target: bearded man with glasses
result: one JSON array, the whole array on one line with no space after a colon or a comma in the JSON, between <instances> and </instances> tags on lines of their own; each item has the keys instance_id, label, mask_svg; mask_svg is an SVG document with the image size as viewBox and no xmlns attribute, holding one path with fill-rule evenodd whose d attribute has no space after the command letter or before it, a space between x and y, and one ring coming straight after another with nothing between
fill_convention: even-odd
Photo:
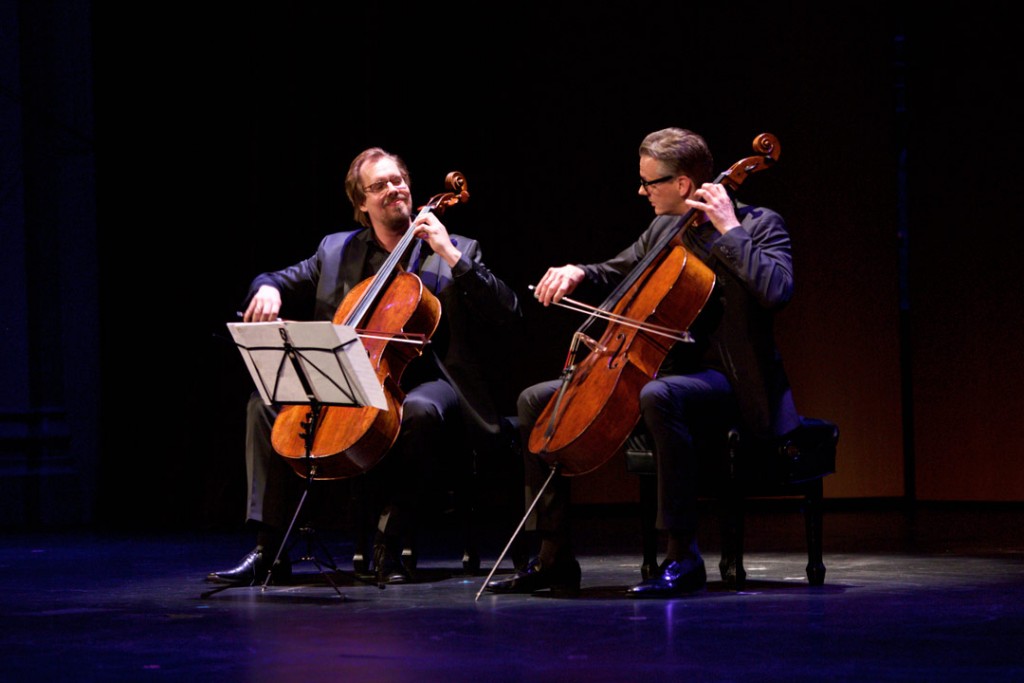
<instances>
[{"instance_id":1,"label":"bearded man with glasses","mask_svg":"<svg viewBox=\"0 0 1024 683\"><path fill-rule=\"evenodd\" d=\"M345 179L345 189L360 228L326 235L312 256L292 266L255 276L244 302L244 322L269 322L284 317L291 320L332 320L345 297L353 288L376 274L410 229L415 238L400 261L402 270L416 275L441 304L440 321L423 353L410 361L401 376L402 416L398 439L367 475L380 490L381 509L374 542L374 570L379 583L405 583L415 578L400 558L403 542L413 534L421 496L441 458L455 450L453 445L471 419L496 432L499 419L480 369L478 351L489 347L487 334L520 321L521 312L516 293L484 265L481 246L476 240L452 234L432 211L414 217L408 169L400 158L376 146L360 153L351 163ZM266 405L255 391L249 400L247 416L246 459L249 489L245 519L257 528L257 545L233 568L208 574L207 581L230 585L257 585L266 579L301 497L303 479L274 451L270 439L278 408ZM270 577L275 582L290 575L290 560L283 552Z\"/></svg>"}]
</instances>

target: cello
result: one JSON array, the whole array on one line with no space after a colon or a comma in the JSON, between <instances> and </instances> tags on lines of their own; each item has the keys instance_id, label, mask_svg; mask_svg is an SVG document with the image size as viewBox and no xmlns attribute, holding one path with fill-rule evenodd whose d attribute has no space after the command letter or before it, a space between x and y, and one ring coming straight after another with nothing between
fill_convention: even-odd
<instances>
[{"instance_id":1,"label":"cello","mask_svg":"<svg viewBox=\"0 0 1024 683\"><path fill-rule=\"evenodd\" d=\"M587 321L575 332L561 377L562 383L539 416L529 436L528 448L564 476L582 475L599 467L619 451L640 420L639 393L644 384L652 380L674 343L691 341L687 331L710 297L716 280L712 271L681 244L682 233L702 220L702 212L691 208L673 229L666 232L600 307L589 307L569 299L565 307L591 311ZM765 132L754 139L752 148L759 154L739 160L713 181L737 190L749 174L768 168L778 159L780 148L777 138ZM596 341L585 333L596 320L610 321ZM581 346L591 351L577 363Z\"/></svg>"},{"instance_id":2,"label":"cello","mask_svg":"<svg viewBox=\"0 0 1024 683\"><path fill-rule=\"evenodd\" d=\"M333 317L333 323L352 326L362 341L388 404L387 410L366 406L320 406L314 410L304 405L283 406L275 420L271 434L272 446L300 476L316 479L343 479L366 472L384 456L397 439L401 422L404 393L400 387L401 377L408 364L422 353L422 348L434 333L440 321L441 304L416 275L402 269L401 262L414 239L414 230L409 228L375 275L362 281L346 294ZM446 208L469 200L464 174L454 170L446 176L445 184L450 191L436 195L420 208L416 219L431 211L440 216ZM311 445L307 445L308 430L315 428Z\"/></svg>"}]
</instances>

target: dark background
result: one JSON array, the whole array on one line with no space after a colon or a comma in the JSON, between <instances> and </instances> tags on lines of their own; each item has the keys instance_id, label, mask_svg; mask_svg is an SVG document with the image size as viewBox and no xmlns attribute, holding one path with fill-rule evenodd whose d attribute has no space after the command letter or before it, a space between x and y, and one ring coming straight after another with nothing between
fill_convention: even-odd
<instances>
[{"instance_id":1,"label":"dark background","mask_svg":"<svg viewBox=\"0 0 1024 683\"><path fill-rule=\"evenodd\" d=\"M790 4L755 11L662 2L602 9L583 3L403 9L393 5L185 6L166 8L79 3L46 7L7 2L5 107L17 139L6 147L6 168L22 172L20 213L5 208L6 274L12 321L5 393L5 515L13 525L72 521L195 528L240 525L244 499L243 412L252 384L227 332L253 275L307 258L324 233L352 225L341 181L354 154L375 144L401 155L410 167L417 204L440 191L449 170L464 172L472 199L443 216L449 229L481 240L487 265L520 293L526 314L524 334L494 341L501 369L494 391L509 414L522 387L557 375L578 316L534 305L527 289L549 265L604 260L632 241L652 216L637 193L637 146L646 133L669 125L691 128L708 138L720 171L750 153L754 136L769 131L781 141L780 162L744 183L739 198L773 207L786 217L793 237L798 294L779 320L779 337L802 413L835 420L842 429L838 473L826 481L827 497L976 501L1022 501L1020 415L1022 293L1013 262L1022 243L1013 221L1020 159L1020 68L1007 18L956 3L936 3L926 13L906 11L902 4ZM576 496L585 503L629 500L633 487L612 464L580 482Z\"/></svg>"}]
</instances>

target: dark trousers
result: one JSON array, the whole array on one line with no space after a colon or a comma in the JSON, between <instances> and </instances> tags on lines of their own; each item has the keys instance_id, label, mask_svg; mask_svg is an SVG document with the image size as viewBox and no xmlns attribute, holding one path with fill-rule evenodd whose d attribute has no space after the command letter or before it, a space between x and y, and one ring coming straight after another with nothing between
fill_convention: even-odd
<instances>
[{"instance_id":1,"label":"dark trousers","mask_svg":"<svg viewBox=\"0 0 1024 683\"><path fill-rule=\"evenodd\" d=\"M650 381L642 388L640 396L641 421L652 439L657 469L657 528L674 531L682 537L693 537L697 527L697 502L698 442L722 431L735 417L734 399L730 383L721 372L705 370L691 375L670 375ZM556 476L548 486L527 522L526 529L565 535L569 529L570 477ZM560 379L534 385L521 392L517 403L518 417L525 445L538 417L560 386ZM531 504L551 471L543 459L524 448L525 488L526 506Z\"/></svg>"},{"instance_id":2,"label":"dark trousers","mask_svg":"<svg viewBox=\"0 0 1024 683\"><path fill-rule=\"evenodd\" d=\"M396 442L374 467L359 477L373 477L382 501L379 530L389 535L398 535L411 532L422 493L446 454L458 451L462 430L458 398L452 387L442 379L424 383L410 390L403 403L401 427ZM273 407L265 405L257 393L252 393L247 408L246 458L248 485L247 520L261 522L283 533L290 522L301 497L306 482L272 447L270 438L277 412Z\"/></svg>"}]
</instances>

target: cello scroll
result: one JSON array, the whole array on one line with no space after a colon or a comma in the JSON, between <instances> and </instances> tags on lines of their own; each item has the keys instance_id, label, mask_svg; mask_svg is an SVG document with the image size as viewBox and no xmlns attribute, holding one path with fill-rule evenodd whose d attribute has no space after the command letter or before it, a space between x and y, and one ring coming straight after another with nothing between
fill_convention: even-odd
<instances>
[{"instance_id":1,"label":"cello scroll","mask_svg":"<svg viewBox=\"0 0 1024 683\"><path fill-rule=\"evenodd\" d=\"M722 175L720 182L732 190L737 190L749 174L768 168L778 160L781 152L781 148L778 139L770 133L762 133L755 138L752 144L753 149L759 155L747 157L736 162L726 171Z\"/></svg>"},{"instance_id":2,"label":"cello scroll","mask_svg":"<svg viewBox=\"0 0 1024 683\"><path fill-rule=\"evenodd\" d=\"M419 209L420 213L428 210L441 215L446 208L461 203L466 203L469 199L470 195L466 186L465 175L458 171L452 171L446 175L445 184L451 191L437 194L432 197L427 204Z\"/></svg>"}]
</instances>

